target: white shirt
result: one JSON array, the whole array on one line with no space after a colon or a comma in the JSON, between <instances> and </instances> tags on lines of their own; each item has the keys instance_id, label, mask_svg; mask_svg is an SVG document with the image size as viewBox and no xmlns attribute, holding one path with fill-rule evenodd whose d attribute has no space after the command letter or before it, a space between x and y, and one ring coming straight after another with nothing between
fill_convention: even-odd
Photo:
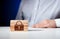
<instances>
[{"instance_id":1,"label":"white shirt","mask_svg":"<svg viewBox=\"0 0 60 39\"><path fill-rule=\"evenodd\" d=\"M60 27L60 19L55 19L56 23L56 26L59 27Z\"/></svg>"},{"instance_id":2,"label":"white shirt","mask_svg":"<svg viewBox=\"0 0 60 39\"><path fill-rule=\"evenodd\" d=\"M33 26L32 25L40 22L47 19L52 19L50 20L57 18L55 17L59 14L60 10L60 0L22 0L21 4L22 4L18 12L16 19L21 19L22 15L25 17L23 18L29 21L29 26ZM59 27L60 25L59 25L57 20L55 20L56 22L57 27ZM23 15L22 13L23 11ZM59 18L59 20L60 20L60 19Z\"/></svg>"}]
</instances>

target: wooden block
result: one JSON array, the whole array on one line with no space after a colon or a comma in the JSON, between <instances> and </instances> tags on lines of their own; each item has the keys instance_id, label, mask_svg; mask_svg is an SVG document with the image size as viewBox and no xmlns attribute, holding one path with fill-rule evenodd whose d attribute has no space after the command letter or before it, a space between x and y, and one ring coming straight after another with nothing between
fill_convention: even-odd
<instances>
[{"instance_id":1,"label":"wooden block","mask_svg":"<svg viewBox=\"0 0 60 39\"><path fill-rule=\"evenodd\" d=\"M10 30L13 31L27 31L28 29L28 21L26 20L10 20Z\"/></svg>"}]
</instances>

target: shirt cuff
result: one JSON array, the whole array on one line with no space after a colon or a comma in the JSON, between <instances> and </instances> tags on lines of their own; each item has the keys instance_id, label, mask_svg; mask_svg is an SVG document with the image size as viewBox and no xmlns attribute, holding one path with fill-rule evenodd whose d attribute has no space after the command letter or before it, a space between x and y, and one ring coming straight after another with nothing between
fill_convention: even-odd
<instances>
[{"instance_id":1,"label":"shirt cuff","mask_svg":"<svg viewBox=\"0 0 60 39\"><path fill-rule=\"evenodd\" d=\"M58 27L60 27L60 19L55 19L56 25Z\"/></svg>"}]
</instances>

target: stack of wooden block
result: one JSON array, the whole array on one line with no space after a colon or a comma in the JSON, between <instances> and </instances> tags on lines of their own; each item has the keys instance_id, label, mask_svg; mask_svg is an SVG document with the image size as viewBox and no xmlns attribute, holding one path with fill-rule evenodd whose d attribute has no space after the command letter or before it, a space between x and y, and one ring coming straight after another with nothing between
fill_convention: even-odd
<instances>
[{"instance_id":1,"label":"stack of wooden block","mask_svg":"<svg viewBox=\"0 0 60 39\"><path fill-rule=\"evenodd\" d=\"M24 26L24 30L22 31L28 31L28 20L11 20L10 23L10 29L11 31L15 31L15 25L17 21L21 21ZM18 31L18 30L17 29L17 31ZM19 29L19 31L20 31L20 30Z\"/></svg>"}]
</instances>

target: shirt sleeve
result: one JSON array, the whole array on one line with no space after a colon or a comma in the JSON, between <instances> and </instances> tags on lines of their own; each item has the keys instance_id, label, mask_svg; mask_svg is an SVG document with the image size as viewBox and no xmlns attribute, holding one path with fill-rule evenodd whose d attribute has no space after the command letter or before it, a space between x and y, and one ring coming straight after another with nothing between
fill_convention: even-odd
<instances>
[{"instance_id":1,"label":"shirt sleeve","mask_svg":"<svg viewBox=\"0 0 60 39\"><path fill-rule=\"evenodd\" d=\"M60 27L60 19L55 19L56 25L58 27Z\"/></svg>"}]
</instances>

